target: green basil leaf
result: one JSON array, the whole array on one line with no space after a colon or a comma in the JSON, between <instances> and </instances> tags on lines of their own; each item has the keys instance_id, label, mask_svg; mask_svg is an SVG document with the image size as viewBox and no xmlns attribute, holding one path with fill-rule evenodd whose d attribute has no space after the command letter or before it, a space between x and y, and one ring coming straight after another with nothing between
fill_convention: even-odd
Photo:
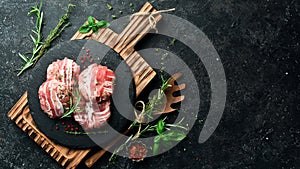
<instances>
[{"instance_id":1,"label":"green basil leaf","mask_svg":"<svg viewBox=\"0 0 300 169\"><path fill-rule=\"evenodd\" d=\"M91 26L90 28L88 24L85 24L81 26L79 30L80 33L87 33L91 30Z\"/></svg>"},{"instance_id":2,"label":"green basil leaf","mask_svg":"<svg viewBox=\"0 0 300 169\"><path fill-rule=\"evenodd\" d=\"M160 139L164 141L179 141L183 140L186 136L183 132L177 131L172 131L166 134L162 134L160 135Z\"/></svg>"},{"instance_id":3,"label":"green basil leaf","mask_svg":"<svg viewBox=\"0 0 300 169\"><path fill-rule=\"evenodd\" d=\"M95 23L94 18L91 16L89 16L88 19L88 24L91 25Z\"/></svg>"},{"instance_id":4,"label":"green basil leaf","mask_svg":"<svg viewBox=\"0 0 300 169\"><path fill-rule=\"evenodd\" d=\"M154 143L153 148L153 155L156 155L158 151L159 148L159 144L158 143Z\"/></svg>"},{"instance_id":5,"label":"green basil leaf","mask_svg":"<svg viewBox=\"0 0 300 169\"><path fill-rule=\"evenodd\" d=\"M162 141L162 146L166 148L171 148L173 144L173 143L168 141L164 141L163 143Z\"/></svg>"},{"instance_id":6,"label":"green basil leaf","mask_svg":"<svg viewBox=\"0 0 300 169\"><path fill-rule=\"evenodd\" d=\"M111 25L109 23L103 20L100 21L96 23L96 24L98 28L103 28L108 27Z\"/></svg>"},{"instance_id":7,"label":"green basil leaf","mask_svg":"<svg viewBox=\"0 0 300 169\"><path fill-rule=\"evenodd\" d=\"M183 140L186 136L185 133L178 131L174 131L171 136L170 139L170 140L175 141L179 141Z\"/></svg>"},{"instance_id":8,"label":"green basil leaf","mask_svg":"<svg viewBox=\"0 0 300 169\"><path fill-rule=\"evenodd\" d=\"M93 32L96 33L98 32L98 28L95 26L93 26L92 29Z\"/></svg>"},{"instance_id":9,"label":"green basil leaf","mask_svg":"<svg viewBox=\"0 0 300 169\"><path fill-rule=\"evenodd\" d=\"M163 131L165 127L165 122L164 124L163 120L159 120L157 124L156 130L158 134L162 134Z\"/></svg>"},{"instance_id":10,"label":"green basil leaf","mask_svg":"<svg viewBox=\"0 0 300 169\"><path fill-rule=\"evenodd\" d=\"M155 138L154 136L154 142L157 143L160 141L160 136L156 136Z\"/></svg>"}]
</instances>

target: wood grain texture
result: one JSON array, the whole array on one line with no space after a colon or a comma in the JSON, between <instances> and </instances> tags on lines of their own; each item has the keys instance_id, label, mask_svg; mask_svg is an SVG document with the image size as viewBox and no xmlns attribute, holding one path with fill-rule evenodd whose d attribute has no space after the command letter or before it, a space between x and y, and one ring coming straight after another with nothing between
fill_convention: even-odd
<instances>
[{"instance_id":1,"label":"wood grain texture","mask_svg":"<svg viewBox=\"0 0 300 169\"><path fill-rule=\"evenodd\" d=\"M8 117L16 123L18 127L20 127L22 131L23 131L28 134L28 136L32 138L37 144L47 152L50 156L64 167L68 169L76 168L76 167L82 160L90 151L90 149L82 150L76 150L61 146L57 144L56 144L46 137L36 126L31 116L29 106L28 108L27 92L25 92L21 98L19 100L8 113Z\"/></svg>"},{"instance_id":2,"label":"wood grain texture","mask_svg":"<svg viewBox=\"0 0 300 169\"><path fill-rule=\"evenodd\" d=\"M79 39L89 39L97 41L106 45L117 52L126 62L131 69L136 87L136 95L138 96L140 93L153 78L156 74L154 70L150 66L134 49L134 47L151 29L146 16L135 16L130 22L128 26L118 35L113 31L108 28L100 29L99 30L98 34L94 34L91 30L89 33L83 34L76 32L72 39L72 40ZM91 149L77 150L79 149L72 149L54 143L41 132L37 127L32 118L28 104L27 93L26 91L8 113L8 117L12 120L30 137L56 161L62 166L67 169L75 169L82 160L87 156ZM88 166L91 167L105 152L101 151L93 155ZM140 10L142 12L149 12L156 11L151 4L147 2ZM156 23L161 19L161 15L159 14L155 16ZM102 152L102 155L98 155Z\"/></svg>"}]
</instances>

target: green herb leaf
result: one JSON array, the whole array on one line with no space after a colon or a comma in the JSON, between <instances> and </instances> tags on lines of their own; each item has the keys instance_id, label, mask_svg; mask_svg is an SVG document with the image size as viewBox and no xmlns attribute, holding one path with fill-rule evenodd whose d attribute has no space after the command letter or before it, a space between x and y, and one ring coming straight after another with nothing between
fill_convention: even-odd
<instances>
[{"instance_id":1,"label":"green herb leaf","mask_svg":"<svg viewBox=\"0 0 300 169\"><path fill-rule=\"evenodd\" d=\"M26 62L28 62L28 60L26 56L20 53L17 54Z\"/></svg>"},{"instance_id":2,"label":"green herb leaf","mask_svg":"<svg viewBox=\"0 0 300 169\"><path fill-rule=\"evenodd\" d=\"M110 11L111 10L113 9L112 5L107 3L107 7Z\"/></svg>"},{"instance_id":3,"label":"green herb leaf","mask_svg":"<svg viewBox=\"0 0 300 169\"><path fill-rule=\"evenodd\" d=\"M105 28L110 26L110 24L106 21L102 20L98 22L97 21L96 26L99 28Z\"/></svg>"},{"instance_id":4,"label":"green herb leaf","mask_svg":"<svg viewBox=\"0 0 300 169\"><path fill-rule=\"evenodd\" d=\"M162 134L163 130L164 132L165 125L164 121L160 119L157 124L156 130L159 135Z\"/></svg>"},{"instance_id":5,"label":"green herb leaf","mask_svg":"<svg viewBox=\"0 0 300 169\"><path fill-rule=\"evenodd\" d=\"M154 142L157 143L160 141L160 135L159 135L155 137L154 138Z\"/></svg>"},{"instance_id":6,"label":"green herb leaf","mask_svg":"<svg viewBox=\"0 0 300 169\"><path fill-rule=\"evenodd\" d=\"M79 30L80 33L88 33L91 29L90 25L86 24L85 24L81 26Z\"/></svg>"},{"instance_id":7,"label":"green herb leaf","mask_svg":"<svg viewBox=\"0 0 300 169\"><path fill-rule=\"evenodd\" d=\"M159 148L159 144L158 143L154 143L153 148L153 155L156 155L158 151Z\"/></svg>"},{"instance_id":8,"label":"green herb leaf","mask_svg":"<svg viewBox=\"0 0 300 169\"><path fill-rule=\"evenodd\" d=\"M179 131L174 131L170 132L161 136L161 139L165 141L179 141L183 140L186 136L183 132Z\"/></svg>"},{"instance_id":9,"label":"green herb leaf","mask_svg":"<svg viewBox=\"0 0 300 169\"><path fill-rule=\"evenodd\" d=\"M93 25L95 22L93 17L91 16L89 16L88 19L88 23L89 25Z\"/></svg>"},{"instance_id":10,"label":"green herb leaf","mask_svg":"<svg viewBox=\"0 0 300 169\"><path fill-rule=\"evenodd\" d=\"M92 26L92 30L95 34L96 32L97 34L98 30L97 26Z\"/></svg>"},{"instance_id":11,"label":"green herb leaf","mask_svg":"<svg viewBox=\"0 0 300 169\"><path fill-rule=\"evenodd\" d=\"M95 33L99 32L98 31L98 29L108 27L111 25L109 23L103 20L99 21L95 23L95 21L93 17L91 16L89 16L88 19L88 23L81 26L79 30L80 33L87 33L91 30Z\"/></svg>"}]
</instances>

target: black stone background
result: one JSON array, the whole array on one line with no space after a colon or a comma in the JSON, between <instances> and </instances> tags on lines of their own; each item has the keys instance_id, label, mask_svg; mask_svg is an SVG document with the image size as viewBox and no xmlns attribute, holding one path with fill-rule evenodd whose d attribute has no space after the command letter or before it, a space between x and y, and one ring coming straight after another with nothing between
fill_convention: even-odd
<instances>
[{"instance_id":1,"label":"black stone background","mask_svg":"<svg viewBox=\"0 0 300 169\"><path fill-rule=\"evenodd\" d=\"M116 163L108 168L227 168L300 168L300 156L299 152L300 142L300 102L299 35L300 7L299 1L293 0L156 0L149 0L158 9L166 9L175 7L176 11L172 13L189 21L201 29L211 41L219 54L225 69L228 89L226 107L220 124L210 139L202 144L198 143L199 132L204 125L197 121L192 130L184 140L174 148L162 155L146 159L140 163L135 163L125 158L117 158ZM27 82L32 79L30 70L20 77L16 77L17 69L21 64L21 60L17 55L18 51L22 53L31 49L30 31L34 24L34 18L26 16L31 6L37 4L37 1L29 0L1 0L0 5L0 73L0 103L1 107L0 122L0 168L59 168L61 167L40 148L7 117L7 113L25 91ZM74 0L70 1L78 6L72 10L70 21L73 25L66 29L54 44L69 40L87 17L91 15L99 19L111 20L111 15L121 9L124 16L132 13L132 9L128 3L132 2L136 11L147 1L143 0L131 0L122 5L120 0L113 0L109 1L114 7L114 11L109 11L106 6L107 1L101 0ZM45 36L56 25L58 18L62 15L67 4L67 0L45 0L44 7L46 27L43 31ZM209 88L207 84L208 78L200 62L192 67L199 84L202 98L201 107L199 114L199 120L205 120L209 107ZM162 48L167 46L167 49L186 59L192 52L177 41L174 46L168 46L170 38L158 36L148 36L142 41L149 45L153 40L158 41L155 45ZM110 154L107 154L92 167L94 168L105 168ZM83 164L78 168L84 168Z\"/></svg>"}]
</instances>

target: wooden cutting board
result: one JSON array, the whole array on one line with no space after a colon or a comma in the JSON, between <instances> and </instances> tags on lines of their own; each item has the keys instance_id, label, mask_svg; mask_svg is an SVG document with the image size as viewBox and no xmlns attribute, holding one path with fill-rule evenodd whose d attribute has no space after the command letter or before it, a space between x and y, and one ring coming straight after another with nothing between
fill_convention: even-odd
<instances>
[{"instance_id":1,"label":"wooden cutting board","mask_svg":"<svg viewBox=\"0 0 300 169\"><path fill-rule=\"evenodd\" d=\"M139 95L140 93L153 78L156 74L155 72L134 49L134 47L151 29L147 16L135 16L124 30L120 34L116 34L113 30L107 28L99 30L98 35L91 32L84 34L77 32L72 38L72 40L79 39L88 39L95 40L106 45L117 52L126 62L129 66L133 74L134 80L136 87L136 95ZM80 150L76 149L72 149L54 143L39 130L35 124L30 113L30 109L28 105L27 92L25 92L19 100L8 113L9 117L42 148L55 160L65 168L69 169L76 168L81 161L87 156L91 149L84 149ZM156 11L152 5L148 2L141 8L140 12L152 12ZM156 23L163 17L159 14L155 16Z\"/></svg>"}]
</instances>

